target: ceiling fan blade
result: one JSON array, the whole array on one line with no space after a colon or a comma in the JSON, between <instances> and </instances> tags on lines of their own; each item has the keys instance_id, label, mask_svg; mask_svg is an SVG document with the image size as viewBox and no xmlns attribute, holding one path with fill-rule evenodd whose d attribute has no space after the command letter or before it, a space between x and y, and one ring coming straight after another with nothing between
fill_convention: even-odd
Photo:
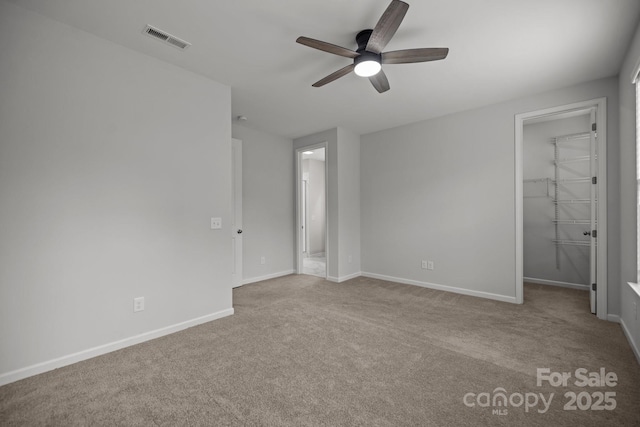
<instances>
[{"instance_id":1,"label":"ceiling fan blade","mask_svg":"<svg viewBox=\"0 0 640 427\"><path fill-rule=\"evenodd\" d=\"M335 45L329 43L306 37L301 36L296 39L296 42L322 51L349 58L354 58L360 55L360 54L354 51Z\"/></svg>"},{"instance_id":2,"label":"ceiling fan blade","mask_svg":"<svg viewBox=\"0 0 640 427\"><path fill-rule=\"evenodd\" d=\"M320 80L312 85L314 87L320 87L348 74L353 70L355 66L354 64L351 64L331 74Z\"/></svg>"},{"instance_id":3,"label":"ceiling fan blade","mask_svg":"<svg viewBox=\"0 0 640 427\"><path fill-rule=\"evenodd\" d=\"M398 64L422 62L441 60L447 57L449 50L448 48L420 48L416 49L410 49L394 51L382 53L382 64Z\"/></svg>"},{"instance_id":4,"label":"ceiling fan blade","mask_svg":"<svg viewBox=\"0 0 640 427\"><path fill-rule=\"evenodd\" d=\"M378 73L373 76L369 77L369 79L372 84L379 93L383 93L390 89L390 86L387 78L382 69Z\"/></svg>"},{"instance_id":5,"label":"ceiling fan blade","mask_svg":"<svg viewBox=\"0 0 640 427\"><path fill-rule=\"evenodd\" d=\"M393 0L383 14L373 30L366 47L366 50L375 53L381 53L384 48L394 35L402 21L409 7L408 3L398 0Z\"/></svg>"}]
</instances>

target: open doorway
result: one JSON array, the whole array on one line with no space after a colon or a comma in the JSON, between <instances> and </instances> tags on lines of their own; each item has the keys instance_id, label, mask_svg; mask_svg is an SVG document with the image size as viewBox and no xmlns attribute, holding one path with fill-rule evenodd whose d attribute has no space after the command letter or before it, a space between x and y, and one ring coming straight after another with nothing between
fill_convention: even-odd
<instances>
[{"instance_id":1,"label":"open doorway","mask_svg":"<svg viewBox=\"0 0 640 427\"><path fill-rule=\"evenodd\" d=\"M306 147L296 151L297 156L298 222L297 232L298 242L298 273L323 277L327 276L327 189L326 146L320 146Z\"/></svg>"},{"instance_id":2,"label":"open doorway","mask_svg":"<svg viewBox=\"0 0 640 427\"><path fill-rule=\"evenodd\" d=\"M523 182L523 265L525 282L574 288L588 291L595 278L591 278L591 266L597 263L591 259L591 246L596 244L594 239L590 238L593 229L591 207L597 208L597 198L591 196L592 176L598 176L592 165L597 159L591 156L591 108L568 115L557 115L526 121L524 125L523 140L524 177Z\"/></svg>"},{"instance_id":3,"label":"open doorway","mask_svg":"<svg viewBox=\"0 0 640 427\"><path fill-rule=\"evenodd\" d=\"M603 320L607 318L607 280L606 221L606 99L594 100L516 115L516 301L523 303L523 281L535 283L583 289L590 293L590 310Z\"/></svg>"}]
</instances>

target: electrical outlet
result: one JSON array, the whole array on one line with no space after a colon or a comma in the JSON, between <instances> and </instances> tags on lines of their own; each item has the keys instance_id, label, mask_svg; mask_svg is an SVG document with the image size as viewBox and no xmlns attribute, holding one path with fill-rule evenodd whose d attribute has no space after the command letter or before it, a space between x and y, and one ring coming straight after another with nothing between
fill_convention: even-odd
<instances>
[{"instance_id":1,"label":"electrical outlet","mask_svg":"<svg viewBox=\"0 0 640 427\"><path fill-rule=\"evenodd\" d=\"M222 227L222 219L220 218L211 217L211 229L221 229Z\"/></svg>"},{"instance_id":2,"label":"electrical outlet","mask_svg":"<svg viewBox=\"0 0 640 427\"><path fill-rule=\"evenodd\" d=\"M260 261L261 263L261 265L265 265L266 263L266 258L263 256L262 256Z\"/></svg>"},{"instance_id":3,"label":"electrical outlet","mask_svg":"<svg viewBox=\"0 0 640 427\"><path fill-rule=\"evenodd\" d=\"M428 261L427 264L427 269L430 270L434 270L434 262L432 261Z\"/></svg>"},{"instance_id":4,"label":"electrical outlet","mask_svg":"<svg viewBox=\"0 0 640 427\"><path fill-rule=\"evenodd\" d=\"M133 311L136 312L143 311L145 308L145 301L144 297L136 297L138 298L134 298L134 300Z\"/></svg>"},{"instance_id":5,"label":"electrical outlet","mask_svg":"<svg viewBox=\"0 0 640 427\"><path fill-rule=\"evenodd\" d=\"M428 265L426 260L422 260L421 264L421 268L423 269L427 269L427 267Z\"/></svg>"}]
</instances>

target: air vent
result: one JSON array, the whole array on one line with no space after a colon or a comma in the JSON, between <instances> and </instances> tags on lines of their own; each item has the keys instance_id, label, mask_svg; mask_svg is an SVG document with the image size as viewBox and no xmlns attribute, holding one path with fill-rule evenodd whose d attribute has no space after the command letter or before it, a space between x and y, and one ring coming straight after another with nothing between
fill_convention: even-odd
<instances>
[{"instance_id":1,"label":"air vent","mask_svg":"<svg viewBox=\"0 0 640 427\"><path fill-rule=\"evenodd\" d=\"M143 32L149 36L175 47L181 50L184 50L190 46L191 44L172 35L152 26L148 25L144 28Z\"/></svg>"}]
</instances>

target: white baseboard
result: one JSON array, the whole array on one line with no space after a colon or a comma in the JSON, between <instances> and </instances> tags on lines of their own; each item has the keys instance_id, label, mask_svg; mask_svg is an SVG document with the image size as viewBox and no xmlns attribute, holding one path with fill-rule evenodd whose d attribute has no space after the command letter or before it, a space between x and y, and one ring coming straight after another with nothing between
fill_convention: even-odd
<instances>
[{"instance_id":1,"label":"white baseboard","mask_svg":"<svg viewBox=\"0 0 640 427\"><path fill-rule=\"evenodd\" d=\"M607 320L614 323L621 323L621 317L617 315L612 314L608 314L607 316Z\"/></svg>"},{"instance_id":2,"label":"white baseboard","mask_svg":"<svg viewBox=\"0 0 640 427\"><path fill-rule=\"evenodd\" d=\"M343 276L342 275L339 279L339 282L343 282L346 281L362 276L362 274L361 272L357 272L349 275Z\"/></svg>"},{"instance_id":3,"label":"white baseboard","mask_svg":"<svg viewBox=\"0 0 640 427\"><path fill-rule=\"evenodd\" d=\"M517 303L516 298L508 296L497 294L454 287L407 279L400 278L365 272L362 272L362 276L372 278L399 283L413 285L432 289L439 290L477 297L511 303Z\"/></svg>"},{"instance_id":4,"label":"white baseboard","mask_svg":"<svg viewBox=\"0 0 640 427\"><path fill-rule=\"evenodd\" d=\"M295 270L291 269L293 270L289 270L275 273L258 277L243 279L242 285L263 281L288 275L295 273Z\"/></svg>"},{"instance_id":5,"label":"white baseboard","mask_svg":"<svg viewBox=\"0 0 640 427\"><path fill-rule=\"evenodd\" d=\"M582 290L588 291L589 287L588 285L572 283L568 282L557 281L527 277L523 277L523 281L535 284L549 285L554 286Z\"/></svg>"},{"instance_id":6,"label":"white baseboard","mask_svg":"<svg viewBox=\"0 0 640 427\"><path fill-rule=\"evenodd\" d=\"M624 333L636 358L638 363L640 364L640 348L636 342L635 341L631 333L627 327L624 321L624 319L620 319L620 323Z\"/></svg>"},{"instance_id":7,"label":"white baseboard","mask_svg":"<svg viewBox=\"0 0 640 427\"><path fill-rule=\"evenodd\" d=\"M72 364L121 349L183 330L195 326L228 316L234 314L234 309L231 308L221 311L162 328L147 332L117 341L106 344L54 359L9 372L0 374L0 386Z\"/></svg>"},{"instance_id":8,"label":"white baseboard","mask_svg":"<svg viewBox=\"0 0 640 427\"><path fill-rule=\"evenodd\" d=\"M348 280L362 276L362 272L357 272L352 274L344 276L339 277L327 276L327 280L333 282L337 283L341 283Z\"/></svg>"}]
</instances>

